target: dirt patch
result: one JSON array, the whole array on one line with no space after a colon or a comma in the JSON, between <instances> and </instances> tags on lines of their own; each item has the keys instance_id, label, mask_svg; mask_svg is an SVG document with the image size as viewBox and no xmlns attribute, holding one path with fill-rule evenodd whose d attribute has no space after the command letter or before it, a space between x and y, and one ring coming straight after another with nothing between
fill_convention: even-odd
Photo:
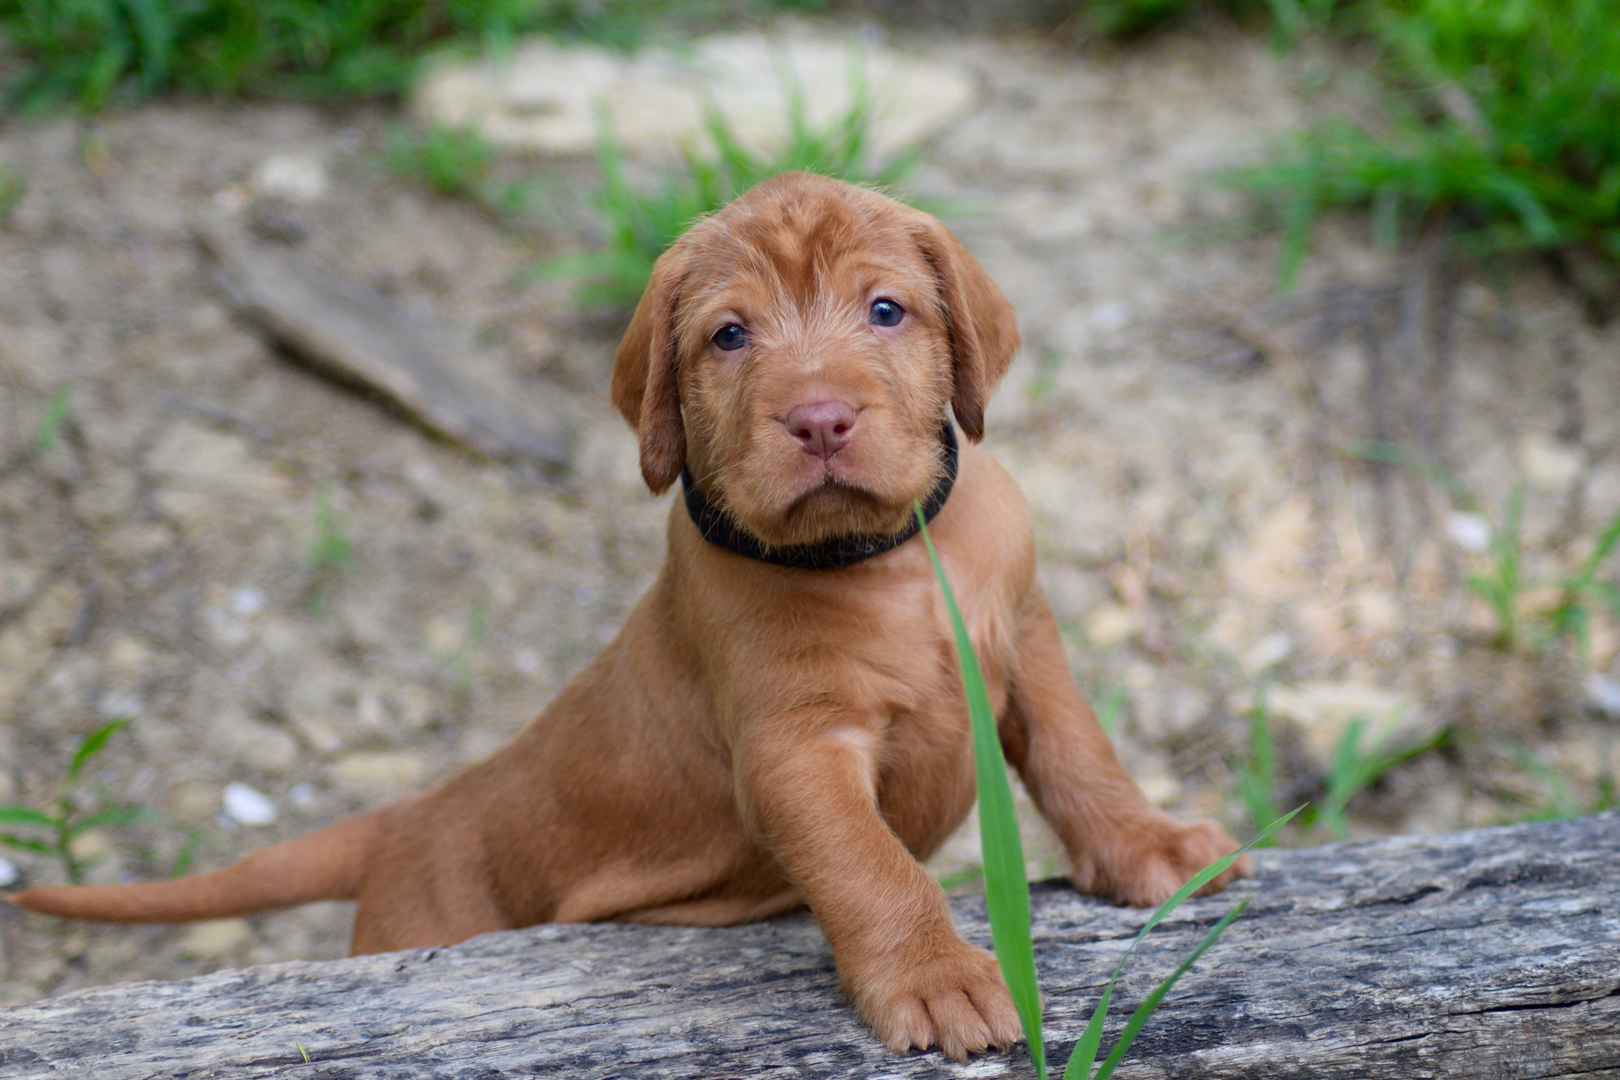
<instances>
[{"instance_id":1,"label":"dirt patch","mask_svg":"<svg viewBox=\"0 0 1620 1080\"><path fill-rule=\"evenodd\" d=\"M533 284L523 272L537 258L579 244L587 229L568 195L590 179L589 166L543 166L556 212L549 228L525 234L390 176L379 163L390 115L368 108L156 104L98 120L5 121L0 160L30 185L0 237L0 800L45 806L77 741L111 716L137 716L97 762L102 799L146 806L204 830L203 868L432 783L503 744L610 636L659 563L667 501L645 496L630 435L604 401L614 331L577 314L563 286ZM1231 200L1188 179L1251 153L1314 108L1295 87L1302 64L1240 37L1188 32L1115 57L1076 57L1037 42L959 36L920 43L984 80L984 105L933 147L913 182L919 193L966 208L951 223L1013 298L1028 345L991 412L989 444L1025 485L1039 522L1043 575L1083 679L1098 701L1122 702L1115 738L1146 790L1170 807L1245 825L1230 763L1244 750L1256 685L1271 681L1290 798L1315 792L1334 738L1352 716L1400 720L1402 737L1455 729L1453 749L1418 757L1352 810L1353 828L1442 830L1509 819L1548 793L1493 740L1511 736L1586 797L1613 753L1578 684L1589 669L1613 672L1620 635L1598 619L1588 660L1557 647L1496 648L1489 614L1462 583L1481 563L1448 532L1456 503L1410 469L1344 453L1366 438L1423 448L1496 517L1522 486L1525 576L1547 582L1573 569L1620 506L1620 343L1533 266L1486 277L1373 250L1353 225L1329 223L1296 299L1272 300L1273 242L1262 238L1193 245L1175 237L1235 212ZM571 474L559 483L465 455L290 362L232 314L187 223L196 211L220 209L350 277L505 344L514 376L539 395L560 381L593 400ZM97 983L344 952L348 913L340 904L189 928L90 928L0 911L0 996L11 1002ZM163 824L85 836L99 881L163 873L183 834ZM243 829L219 811L229 781L265 792L279 811L273 825ZM318 195L267 195L266 161L317 161L327 183ZM1418 288L1445 322L1402 340L1402 299ZM352 555L322 567L314 553L324 520ZM58 880L49 860L16 858L29 882ZM61 393L67 413L42 449L39 425ZM941 872L973 859L972 839L954 847Z\"/></svg>"}]
</instances>

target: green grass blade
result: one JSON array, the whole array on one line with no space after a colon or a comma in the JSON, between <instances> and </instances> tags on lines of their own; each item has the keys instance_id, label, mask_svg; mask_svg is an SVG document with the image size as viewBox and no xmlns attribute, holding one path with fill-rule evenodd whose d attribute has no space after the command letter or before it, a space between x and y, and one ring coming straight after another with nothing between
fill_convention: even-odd
<instances>
[{"instance_id":1,"label":"green grass blade","mask_svg":"<svg viewBox=\"0 0 1620 1080\"><path fill-rule=\"evenodd\" d=\"M93 814L69 826L65 831L65 835L73 837L90 830L103 827L113 827L141 822L160 820L159 816L149 811L135 807L114 807Z\"/></svg>"},{"instance_id":2,"label":"green grass blade","mask_svg":"<svg viewBox=\"0 0 1620 1080\"><path fill-rule=\"evenodd\" d=\"M1143 926L1114 971L1116 978L1130 954L1145 936L1177 907L1195 892L1228 868L1241 856L1268 838L1305 808L1301 806L1273 822L1234 852L1213 862L1192 877L1157 909Z\"/></svg>"},{"instance_id":3,"label":"green grass blade","mask_svg":"<svg viewBox=\"0 0 1620 1080\"><path fill-rule=\"evenodd\" d=\"M1261 844L1306 807L1302 806L1273 821L1236 851L1213 862L1191 878L1156 910L1130 944L1113 971L1083 1035L1072 1052L1064 1073L1064 1080L1095 1080L1089 1074L1099 1048L1103 1025L1116 981L1132 953L1149 932L1182 902L1230 866L1245 853ZM1195 961L1206 945L1197 949L1187 964ZM1218 928L1224 930L1224 922Z\"/></svg>"},{"instance_id":4,"label":"green grass blade","mask_svg":"<svg viewBox=\"0 0 1620 1080\"><path fill-rule=\"evenodd\" d=\"M94 731L82 741L69 766L66 781L70 784L77 779L84 765L101 750L109 738L133 720L132 716L123 716L113 720Z\"/></svg>"},{"instance_id":5,"label":"green grass blade","mask_svg":"<svg viewBox=\"0 0 1620 1080\"><path fill-rule=\"evenodd\" d=\"M185 823L175 823L186 833L187 837L169 870L169 878L183 877L190 869L196 850L205 839L204 833L196 827Z\"/></svg>"},{"instance_id":6,"label":"green grass blade","mask_svg":"<svg viewBox=\"0 0 1620 1080\"><path fill-rule=\"evenodd\" d=\"M1041 1008L1032 947L1029 896L1021 844L1003 754L983 678L963 619L930 536L920 506L916 507L917 517L951 620L972 723L983 851L986 900L996 957L1020 1016L1038 1077L1044 1080L1047 1074L1041 1027Z\"/></svg>"},{"instance_id":7,"label":"green grass blade","mask_svg":"<svg viewBox=\"0 0 1620 1080\"><path fill-rule=\"evenodd\" d=\"M1072 1052L1063 1075L1063 1080L1089 1080L1100 1045L1104 1025L1114 989L1114 979L1111 978L1106 985L1081 1038Z\"/></svg>"},{"instance_id":8,"label":"green grass blade","mask_svg":"<svg viewBox=\"0 0 1620 1080\"><path fill-rule=\"evenodd\" d=\"M50 828L55 828L57 824L56 818L41 811L29 807L17 805L0 806L0 824L17 824L32 825Z\"/></svg>"},{"instance_id":9,"label":"green grass blade","mask_svg":"<svg viewBox=\"0 0 1620 1080\"><path fill-rule=\"evenodd\" d=\"M1246 908L1250 901L1247 897L1232 906L1184 960L1143 1002L1135 1011L1122 1032L1112 1051L1091 1080L1107 1080L1146 1022L1180 977L1187 972L1228 927Z\"/></svg>"},{"instance_id":10,"label":"green grass blade","mask_svg":"<svg viewBox=\"0 0 1620 1080\"><path fill-rule=\"evenodd\" d=\"M55 392L48 403L37 427L35 443L40 453L45 453L51 450L57 442L61 426L66 417L71 403L72 392L70 387L62 387Z\"/></svg>"},{"instance_id":11,"label":"green grass blade","mask_svg":"<svg viewBox=\"0 0 1620 1080\"><path fill-rule=\"evenodd\" d=\"M1592 552L1584 562L1578 578L1589 581L1600 565L1616 547L1620 540L1620 513L1617 513L1600 537Z\"/></svg>"},{"instance_id":12,"label":"green grass blade","mask_svg":"<svg viewBox=\"0 0 1620 1080\"><path fill-rule=\"evenodd\" d=\"M44 841L7 834L0 834L0 843L10 847L46 855L56 855L56 849Z\"/></svg>"}]
</instances>

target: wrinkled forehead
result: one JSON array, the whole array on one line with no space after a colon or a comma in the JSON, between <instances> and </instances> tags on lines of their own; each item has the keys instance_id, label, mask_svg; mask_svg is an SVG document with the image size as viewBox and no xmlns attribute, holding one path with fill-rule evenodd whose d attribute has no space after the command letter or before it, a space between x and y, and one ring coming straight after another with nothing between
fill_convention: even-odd
<instances>
[{"instance_id":1,"label":"wrinkled forehead","mask_svg":"<svg viewBox=\"0 0 1620 1080\"><path fill-rule=\"evenodd\" d=\"M768 312L796 311L805 314L834 305L867 303L878 289L920 314L938 306L938 280L908 224L912 212L875 193L846 187L840 194L797 193L792 197L750 201L746 197L693 227L687 236L694 254L681 295L681 322L695 333L704 333L703 321L728 312L744 318L764 318Z\"/></svg>"}]
</instances>

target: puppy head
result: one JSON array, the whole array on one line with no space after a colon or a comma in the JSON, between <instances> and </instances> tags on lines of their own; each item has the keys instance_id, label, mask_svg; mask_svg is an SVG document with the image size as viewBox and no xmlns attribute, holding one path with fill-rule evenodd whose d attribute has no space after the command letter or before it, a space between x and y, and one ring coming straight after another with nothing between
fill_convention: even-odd
<instances>
[{"instance_id":1,"label":"puppy head","mask_svg":"<svg viewBox=\"0 0 1620 1080\"><path fill-rule=\"evenodd\" d=\"M768 545L804 544L836 535L898 532L910 517L912 500L928 492L940 473L939 432L948 405L968 438L982 438L985 401L1010 362L1019 340L1012 309L988 275L937 220L870 190L820 176L785 174L767 181L692 228L661 257L617 353L612 384L613 402L639 434L643 477L655 493L665 490L687 465L708 497Z\"/></svg>"}]
</instances>

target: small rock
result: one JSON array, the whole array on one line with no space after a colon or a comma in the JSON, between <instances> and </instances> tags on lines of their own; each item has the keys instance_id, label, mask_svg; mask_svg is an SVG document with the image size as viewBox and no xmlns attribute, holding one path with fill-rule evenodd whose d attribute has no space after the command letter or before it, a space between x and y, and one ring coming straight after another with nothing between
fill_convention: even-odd
<instances>
[{"instance_id":1,"label":"small rock","mask_svg":"<svg viewBox=\"0 0 1620 1080\"><path fill-rule=\"evenodd\" d=\"M114 854L117 846L101 830L91 830L79 834L70 841L70 848L74 857L81 862L86 863L102 860Z\"/></svg>"},{"instance_id":2,"label":"small rock","mask_svg":"<svg viewBox=\"0 0 1620 1080\"><path fill-rule=\"evenodd\" d=\"M109 524L128 516L134 507L139 491L138 477L132 470L103 468L92 472L86 481L76 486L72 494L72 507L77 516L91 524Z\"/></svg>"},{"instance_id":3,"label":"small rock","mask_svg":"<svg viewBox=\"0 0 1620 1080\"><path fill-rule=\"evenodd\" d=\"M1419 742L1430 733L1427 716L1411 706L1406 696L1399 691L1365 684L1318 682L1293 687L1282 685L1272 687L1266 698L1271 717L1292 723L1299 728L1306 749L1321 768L1331 769L1334 753L1350 724L1360 718L1363 722L1359 748L1362 754L1372 754L1382 745L1386 750Z\"/></svg>"},{"instance_id":4,"label":"small rock","mask_svg":"<svg viewBox=\"0 0 1620 1080\"><path fill-rule=\"evenodd\" d=\"M170 547L175 538L168 528L156 523L132 522L101 535L99 546L104 557L115 563L138 564L146 562Z\"/></svg>"},{"instance_id":5,"label":"small rock","mask_svg":"<svg viewBox=\"0 0 1620 1080\"><path fill-rule=\"evenodd\" d=\"M634 436L626 431L622 422L605 421L585 426L580 436L574 463L575 473L582 479L612 485L625 491L645 490L639 464L639 451Z\"/></svg>"},{"instance_id":6,"label":"small rock","mask_svg":"<svg viewBox=\"0 0 1620 1080\"><path fill-rule=\"evenodd\" d=\"M1101 332L1112 332L1123 328L1129 323L1131 316L1130 302L1123 300L1115 300L1096 305L1089 311L1089 320L1092 326Z\"/></svg>"},{"instance_id":7,"label":"small rock","mask_svg":"<svg viewBox=\"0 0 1620 1080\"><path fill-rule=\"evenodd\" d=\"M290 771L300 759L302 752L297 740L282 728L251 717L240 707L228 707L218 712L213 722L211 742L225 757L258 771L280 774Z\"/></svg>"},{"instance_id":8,"label":"small rock","mask_svg":"<svg viewBox=\"0 0 1620 1080\"><path fill-rule=\"evenodd\" d=\"M244 919L224 919L204 922L189 927L180 938L176 946L180 954L188 958L202 960L222 960L227 958L239 947L251 937L252 930Z\"/></svg>"},{"instance_id":9,"label":"small rock","mask_svg":"<svg viewBox=\"0 0 1620 1080\"><path fill-rule=\"evenodd\" d=\"M1163 771L1148 771L1136 770L1134 777L1138 787L1146 798L1156 806L1167 807L1174 803L1182 795L1182 785L1176 778Z\"/></svg>"},{"instance_id":10,"label":"small rock","mask_svg":"<svg viewBox=\"0 0 1620 1080\"><path fill-rule=\"evenodd\" d=\"M20 877L20 872L14 863L0 855L0 888L8 887L16 882Z\"/></svg>"},{"instance_id":11,"label":"small rock","mask_svg":"<svg viewBox=\"0 0 1620 1080\"><path fill-rule=\"evenodd\" d=\"M230 595L229 606L232 613L242 617L250 617L263 611L266 605L266 597L263 591L257 587L245 586L235 589Z\"/></svg>"},{"instance_id":12,"label":"small rock","mask_svg":"<svg viewBox=\"0 0 1620 1080\"><path fill-rule=\"evenodd\" d=\"M1128 607L1118 604L1105 604L1096 608L1086 621L1086 634L1089 641L1098 647L1106 648L1125 643L1138 632L1139 626L1135 613Z\"/></svg>"},{"instance_id":13,"label":"small rock","mask_svg":"<svg viewBox=\"0 0 1620 1080\"><path fill-rule=\"evenodd\" d=\"M464 621L458 622L455 618L444 616L434 616L428 620L424 634L428 650L441 657L456 656L466 645L466 630Z\"/></svg>"},{"instance_id":14,"label":"small rock","mask_svg":"<svg viewBox=\"0 0 1620 1080\"><path fill-rule=\"evenodd\" d=\"M1131 706L1130 713L1136 731L1148 743L1157 743L1184 737L1209 715L1213 705L1212 697L1204 690L1184 683L1164 672L1160 666L1142 661L1133 661L1124 668L1122 675Z\"/></svg>"},{"instance_id":15,"label":"small rock","mask_svg":"<svg viewBox=\"0 0 1620 1080\"><path fill-rule=\"evenodd\" d=\"M541 41L526 42L500 61L448 61L433 68L418 82L413 108L426 122L457 128L472 125L493 142L559 155L587 155L597 146L597 105L606 104L617 138L629 154L674 153L686 144L707 139L706 109L717 109L747 150L772 154L789 131L787 91L800 91L809 125L823 129L851 108L856 87L850 72L861 72L874 115L869 146L880 157L889 157L936 133L975 102L978 84L970 72L873 45L795 35L790 39L746 33L702 38L677 51L654 49L632 57L594 46L562 47Z\"/></svg>"},{"instance_id":16,"label":"small rock","mask_svg":"<svg viewBox=\"0 0 1620 1080\"><path fill-rule=\"evenodd\" d=\"M1246 671L1259 674L1284 662L1294 652L1294 642L1287 633L1275 632L1264 637L1244 653L1241 661Z\"/></svg>"},{"instance_id":17,"label":"small rock","mask_svg":"<svg viewBox=\"0 0 1620 1080\"><path fill-rule=\"evenodd\" d=\"M146 703L143 695L136 690L127 688L109 691L101 696L97 706L100 715L105 721L126 717L138 717L144 712Z\"/></svg>"},{"instance_id":18,"label":"small rock","mask_svg":"<svg viewBox=\"0 0 1620 1080\"><path fill-rule=\"evenodd\" d=\"M233 820L245 826L258 827L272 824L278 817L275 805L270 798L247 784L233 780L225 786L223 794L223 805L225 813Z\"/></svg>"},{"instance_id":19,"label":"small rock","mask_svg":"<svg viewBox=\"0 0 1620 1080\"><path fill-rule=\"evenodd\" d=\"M322 163L312 156L296 154L283 154L264 159L254 170L250 182L253 191L258 195L282 199L296 203L309 203L319 200L326 192L328 185L326 170Z\"/></svg>"},{"instance_id":20,"label":"small rock","mask_svg":"<svg viewBox=\"0 0 1620 1080\"><path fill-rule=\"evenodd\" d=\"M339 751L354 728L353 714L358 695L357 680L351 675L323 664L298 661L301 665L300 678L287 688L283 711L288 721L319 754L331 754ZM288 657L297 657L296 643L289 645Z\"/></svg>"},{"instance_id":21,"label":"small rock","mask_svg":"<svg viewBox=\"0 0 1620 1080\"><path fill-rule=\"evenodd\" d=\"M4 614L26 602L35 592L44 574L39 567L17 560L0 560L0 614Z\"/></svg>"},{"instance_id":22,"label":"small rock","mask_svg":"<svg viewBox=\"0 0 1620 1080\"><path fill-rule=\"evenodd\" d=\"M184 422L173 424L146 457L146 467L161 483L152 498L159 509L184 527L194 530L208 528L218 520L221 499L248 502L285 494L292 488L286 476L254 456L241 438Z\"/></svg>"},{"instance_id":23,"label":"small rock","mask_svg":"<svg viewBox=\"0 0 1620 1080\"><path fill-rule=\"evenodd\" d=\"M1489 521L1482 515L1470 512L1454 512L1447 518L1446 527L1449 537L1460 547L1474 553L1484 553L1489 547L1494 531Z\"/></svg>"},{"instance_id":24,"label":"small rock","mask_svg":"<svg viewBox=\"0 0 1620 1080\"><path fill-rule=\"evenodd\" d=\"M332 779L342 787L371 794L396 794L415 790L428 773L428 763L421 754L405 751L385 751L381 752L360 752L347 755L329 766Z\"/></svg>"},{"instance_id":25,"label":"small rock","mask_svg":"<svg viewBox=\"0 0 1620 1080\"><path fill-rule=\"evenodd\" d=\"M1580 447L1567 443L1545 434L1532 432L1524 436L1520 445L1520 456L1527 480L1531 486L1552 491L1567 491L1581 477L1586 465L1586 454Z\"/></svg>"},{"instance_id":26,"label":"small rock","mask_svg":"<svg viewBox=\"0 0 1620 1080\"><path fill-rule=\"evenodd\" d=\"M1620 681L1595 672L1588 675L1582 684L1594 706L1611 720L1620 720Z\"/></svg>"},{"instance_id":27,"label":"small rock","mask_svg":"<svg viewBox=\"0 0 1620 1080\"><path fill-rule=\"evenodd\" d=\"M105 648L106 668L108 672L129 679L141 679L150 673L157 658L153 650L139 640L126 634L118 633L110 640Z\"/></svg>"}]
</instances>

